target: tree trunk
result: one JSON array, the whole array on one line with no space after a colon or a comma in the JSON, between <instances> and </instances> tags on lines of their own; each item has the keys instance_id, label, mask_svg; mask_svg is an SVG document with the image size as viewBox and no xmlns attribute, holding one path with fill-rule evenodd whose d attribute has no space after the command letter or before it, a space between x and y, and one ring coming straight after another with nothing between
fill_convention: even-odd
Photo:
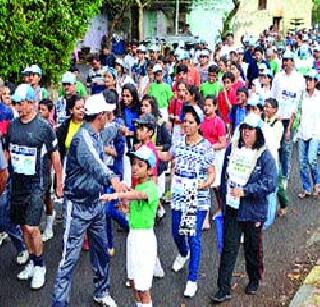
<instances>
[{"instance_id":1,"label":"tree trunk","mask_svg":"<svg viewBox=\"0 0 320 307\"><path fill-rule=\"evenodd\" d=\"M231 23L232 19L237 13L239 9L240 5L240 0L233 0L234 7L227 16L224 23L223 28L221 32L221 34L222 38L226 36L226 35L231 29Z\"/></svg>"},{"instance_id":2,"label":"tree trunk","mask_svg":"<svg viewBox=\"0 0 320 307\"><path fill-rule=\"evenodd\" d=\"M139 41L142 41L144 38L144 6L140 4L139 5L139 28L138 26L139 34Z\"/></svg>"}]
</instances>

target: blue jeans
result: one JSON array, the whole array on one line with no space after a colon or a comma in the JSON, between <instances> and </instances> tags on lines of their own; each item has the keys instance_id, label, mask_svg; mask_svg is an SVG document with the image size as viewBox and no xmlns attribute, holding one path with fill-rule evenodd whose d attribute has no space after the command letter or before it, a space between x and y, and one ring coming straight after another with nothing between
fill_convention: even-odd
<instances>
[{"instance_id":1,"label":"blue jeans","mask_svg":"<svg viewBox=\"0 0 320 307\"><path fill-rule=\"evenodd\" d=\"M9 194L9 192L7 188L0 197L0 231L6 231L9 236L16 249L18 254L26 249L23 239L23 238L20 226L17 225L12 222L10 216Z\"/></svg>"},{"instance_id":2,"label":"blue jeans","mask_svg":"<svg viewBox=\"0 0 320 307\"><path fill-rule=\"evenodd\" d=\"M73 274L76 265L78 261L84 237L85 232L87 232L90 248L90 260L93 271L94 292L94 296L101 299L109 293L110 284L109 257L107 251L107 242L105 234L105 225L106 221L104 204L99 202L93 203L78 203L67 200L66 205L65 228L62 258L59 265L54 290L52 307L62 307L69 306L70 293Z\"/></svg>"},{"instance_id":3,"label":"blue jeans","mask_svg":"<svg viewBox=\"0 0 320 307\"><path fill-rule=\"evenodd\" d=\"M179 229L181 217L181 211L176 210L172 210L172 235L179 252L182 257L186 257L188 253L189 248L190 248L189 272L188 277L188 281L198 281L198 273L200 264L201 248L202 229L203 223L207 213L207 211L197 211L197 224L196 235L187 237L179 234ZM188 239L188 243L189 247L187 246L186 240Z\"/></svg>"},{"instance_id":4,"label":"blue jeans","mask_svg":"<svg viewBox=\"0 0 320 307\"><path fill-rule=\"evenodd\" d=\"M315 185L320 183L319 168L318 169L317 157L318 145L319 141L312 139L306 141L299 138L299 161L300 177L302 182L303 190L305 191L312 192L312 186L310 181L309 168L311 172L312 184Z\"/></svg>"},{"instance_id":5,"label":"blue jeans","mask_svg":"<svg viewBox=\"0 0 320 307\"><path fill-rule=\"evenodd\" d=\"M279 156L281 171L282 176L286 178L286 180L289 180L290 168L292 151L293 141L293 136L291 132L290 141L286 141L285 136L285 132L289 124L289 120L282 120L282 123L284 128L284 132L282 136L279 152Z\"/></svg>"}]
</instances>

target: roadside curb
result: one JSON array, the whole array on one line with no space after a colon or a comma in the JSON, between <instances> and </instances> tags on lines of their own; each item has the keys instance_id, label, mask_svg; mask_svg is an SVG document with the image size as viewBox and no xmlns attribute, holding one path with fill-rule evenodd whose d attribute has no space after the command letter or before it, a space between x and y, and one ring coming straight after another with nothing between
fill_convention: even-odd
<instances>
[{"instance_id":1,"label":"roadside curb","mask_svg":"<svg viewBox=\"0 0 320 307\"><path fill-rule=\"evenodd\" d=\"M302 285L297 292L294 297L289 306L290 307L320 307L320 257L317 262L305 279ZM307 248L315 244L320 242L320 228L318 228L313 234L307 242Z\"/></svg>"}]
</instances>

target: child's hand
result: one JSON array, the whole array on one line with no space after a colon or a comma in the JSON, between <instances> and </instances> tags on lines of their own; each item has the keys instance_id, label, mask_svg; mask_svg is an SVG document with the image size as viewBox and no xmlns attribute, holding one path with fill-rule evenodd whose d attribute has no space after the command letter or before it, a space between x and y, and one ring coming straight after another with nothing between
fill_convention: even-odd
<instances>
[{"instance_id":1,"label":"child's hand","mask_svg":"<svg viewBox=\"0 0 320 307\"><path fill-rule=\"evenodd\" d=\"M118 199L117 193L112 193L114 194L104 194L100 196L100 200L108 202L109 201Z\"/></svg>"}]
</instances>

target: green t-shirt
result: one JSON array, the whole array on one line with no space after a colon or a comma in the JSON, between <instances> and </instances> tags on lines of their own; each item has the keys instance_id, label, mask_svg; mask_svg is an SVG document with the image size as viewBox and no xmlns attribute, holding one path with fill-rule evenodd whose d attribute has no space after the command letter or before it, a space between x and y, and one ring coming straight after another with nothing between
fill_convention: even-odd
<instances>
[{"instance_id":1,"label":"green t-shirt","mask_svg":"<svg viewBox=\"0 0 320 307\"><path fill-rule=\"evenodd\" d=\"M81 98L85 98L88 95L87 90L85 86L81 81L77 80L75 86L76 92ZM60 97L63 96L64 96L64 90L62 87L59 92Z\"/></svg>"},{"instance_id":2,"label":"green t-shirt","mask_svg":"<svg viewBox=\"0 0 320 307\"><path fill-rule=\"evenodd\" d=\"M275 60L271 60L269 63L271 70L273 74L274 75L280 71L280 68L278 62Z\"/></svg>"},{"instance_id":3,"label":"green t-shirt","mask_svg":"<svg viewBox=\"0 0 320 307\"><path fill-rule=\"evenodd\" d=\"M168 84L164 83L153 83L149 85L148 94L153 97L156 98L158 105L159 108L167 108L170 101L174 94L173 93L170 86Z\"/></svg>"},{"instance_id":4,"label":"green t-shirt","mask_svg":"<svg viewBox=\"0 0 320 307\"><path fill-rule=\"evenodd\" d=\"M136 186L135 191L141 191L145 192L148 196L148 200L131 200L129 207L130 211L129 212L129 225L130 229L149 229L153 228L158 205L158 190L156 185L153 180L149 180L145 182Z\"/></svg>"},{"instance_id":5,"label":"green t-shirt","mask_svg":"<svg viewBox=\"0 0 320 307\"><path fill-rule=\"evenodd\" d=\"M216 97L218 94L223 88L223 87L220 82L216 81L215 83L209 83L208 81L200 85L200 91L203 97L205 98L209 95L213 95Z\"/></svg>"}]
</instances>

